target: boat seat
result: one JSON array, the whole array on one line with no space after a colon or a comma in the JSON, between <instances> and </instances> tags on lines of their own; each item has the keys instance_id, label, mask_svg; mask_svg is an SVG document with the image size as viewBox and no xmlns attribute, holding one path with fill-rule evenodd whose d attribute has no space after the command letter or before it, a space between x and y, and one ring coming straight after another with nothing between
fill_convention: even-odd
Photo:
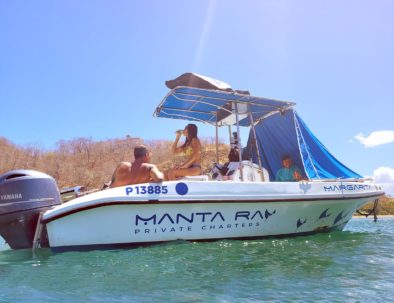
<instances>
[{"instance_id":1,"label":"boat seat","mask_svg":"<svg viewBox=\"0 0 394 303\"><path fill-rule=\"evenodd\" d=\"M185 176L181 179L183 180L192 181L208 181L209 179L208 175L199 175L195 176Z\"/></svg>"},{"instance_id":2,"label":"boat seat","mask_svg":"<svg viewBox=\"0 0 394 303\"><path fill-rule=\"evenodd\" d=\"M241 180L240 167L240 162L228 162L226 164L227 172L223 176L221 170L224 165L215 164L211 172L212 179L218 181L226 180L239 181ZM242 161L243 166L244 181L248 181L255 182L262 181L260 173L259 166L258 165L247 160ZM263 169L264 179L265 183L270 181L268 172L264 167Z\"/></svg>"}]
</instances>

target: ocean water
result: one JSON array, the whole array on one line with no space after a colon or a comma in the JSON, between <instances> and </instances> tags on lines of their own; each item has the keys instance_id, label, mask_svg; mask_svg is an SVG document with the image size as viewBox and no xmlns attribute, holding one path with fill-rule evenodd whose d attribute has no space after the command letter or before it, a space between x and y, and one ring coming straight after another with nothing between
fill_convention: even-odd
<instances>
[{"instance_id":1,"label":"ocean water","mask_svg":"<svg viewBox=\"0 0 394 303\"><path fill-rule=\"evenodd\" d=\"M205 243L178 242L135 249L105 251L54 253L47 249L40 249L33 256L30 250L10 251L4 243L0 243L0 302L318 302L394 302L394 219L380 218L376 224L370 219L352 219L344 231L285 239L273 239L244 241L228 240Z\"/></svg>"}]
</instances>

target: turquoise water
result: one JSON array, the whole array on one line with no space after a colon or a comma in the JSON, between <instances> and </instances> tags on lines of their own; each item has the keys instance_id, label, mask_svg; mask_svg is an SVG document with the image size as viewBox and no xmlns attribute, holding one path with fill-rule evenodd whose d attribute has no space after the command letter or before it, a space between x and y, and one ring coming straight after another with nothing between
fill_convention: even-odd
<instances>
[{"instance_id":1,"label":"turquoise water","mask_svg":"<svg viewBox=\"0 0 394 303\"><path fill-rule=\"evenodd\" d=\"M338 232L286 239L242 241L222 241L206 243L177 242L136 249L53 254L48 249L41 249L33 256L29 250L9 251L4 244L0 244L0 302L317 302L383 302L394 301L394 219L381 219L376 223L369 219L352 219L344 232Z\"/></svg>"}]
</instances>

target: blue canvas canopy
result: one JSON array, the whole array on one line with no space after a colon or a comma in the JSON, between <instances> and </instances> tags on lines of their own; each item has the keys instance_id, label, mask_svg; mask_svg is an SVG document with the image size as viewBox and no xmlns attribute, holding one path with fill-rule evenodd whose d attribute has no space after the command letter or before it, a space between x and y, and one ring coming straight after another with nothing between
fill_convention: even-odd
<instances>
[{"instance_id":1,"label":"blue canvas canopy","mask_svg":"<svg viewBox=\"0 0 394 303\"><path fill-rule=\"evenodd\" d=\"M252 126L247 145L245 151L254 162L258 164L257 145L263 166L269 171L271 181L275 180L276 172L280 169L282 157L287 154L292 157L294 163L303 171L304 177L311 179L358 178L363 178L338 161L313 134L293 109L295 103L251 96L229 89L225 90L201 88L184 86L177 86L170 91L155 110L154 116L159 117L207 123L216 126L235 125L238 117L238 126ZM255 130L257 142L254 141L253 127Z\"/></svg>"},{"instance_id":2,"label":"blue canvas canopy","mask_svg":"<svg viewBox=\"0 0 394 303\"><path fill-rule=\"evenodd\" d=\"M300 168L303 172L305 177L309 179L324 179L347 178L361 178L363 177L348 168L336 159L318 139L314 135L293 109L290 109L282 114L270 116L259 123L255 126L257 141L257 145L260 151L263 166L269 171L271 181L275 179L276 172L281 168L282 156L289 155L293 160L294 164ZM255 163L257 160L257 155L254 140L254 136L250 133L246 150Z\"/></svg>"}]
</instances>

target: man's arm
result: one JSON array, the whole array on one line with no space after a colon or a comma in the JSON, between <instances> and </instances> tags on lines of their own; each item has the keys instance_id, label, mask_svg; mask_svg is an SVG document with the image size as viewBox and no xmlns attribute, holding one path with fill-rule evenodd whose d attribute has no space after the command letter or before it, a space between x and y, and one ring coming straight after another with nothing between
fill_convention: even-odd
<instances>
[{"instance_id":1,"label":"man's arm","mask_svg":"<svg viewBox=\"0 0 394 303\"><path fill-rule=\"evenodd\" d=\"M162 182L164 179L164 174L156 167L157 166L152 164L152 166L150 168L150 176L153 180L155 182Z\"/></svg>"}]
</instances>

